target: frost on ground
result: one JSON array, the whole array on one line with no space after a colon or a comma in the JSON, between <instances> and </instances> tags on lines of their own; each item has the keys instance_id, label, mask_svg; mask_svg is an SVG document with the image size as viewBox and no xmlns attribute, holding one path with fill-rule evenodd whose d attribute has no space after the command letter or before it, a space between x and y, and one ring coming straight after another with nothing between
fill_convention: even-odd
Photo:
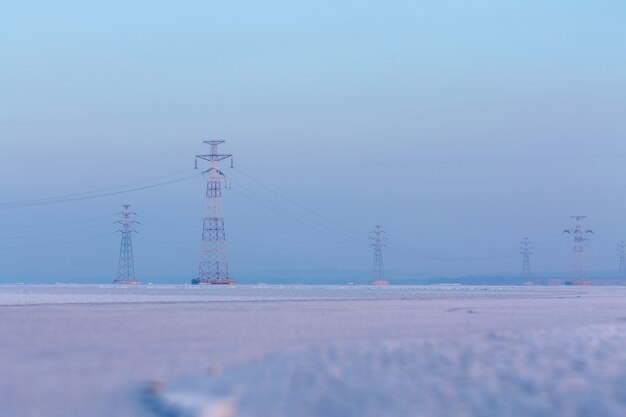
<instances>
[{"instance_id":1,"label":"frost on ground","mask_svg":"<svg viewBox=\"0 0 626 417\"><path fill-rule=\"evenodd\" d=\"M522 333L502 332L453 341L426 341L398 344L383 344L314 350L287 355L275 356L228 368L217 374L213 372L181 379L149 395L149 402L157 414L172 417L348 417L467 416L477 417L498 416L576 417L626 416L626 329L622 326L591 326L572 330L531 331Z\"/></svg>"}]
</instances>

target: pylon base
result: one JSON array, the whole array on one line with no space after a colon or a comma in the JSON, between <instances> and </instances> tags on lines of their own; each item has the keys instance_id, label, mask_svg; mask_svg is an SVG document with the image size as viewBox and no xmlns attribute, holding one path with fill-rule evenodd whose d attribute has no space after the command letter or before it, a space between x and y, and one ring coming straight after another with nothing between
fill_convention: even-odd
<instances>
[{"instance_id":1,"label":"pylon base","mask_svg":"<svg viewBox=\"0 0 626 417\"><path fill-rule=\"evenodd\" d=\"M221 278L219 279L192 279L191 284L194 285L233 285L237 282L234 278Z\"/></svg>"},{"instance_id":2,"label":"pylon base","mask_svg":"<svg viewBox=\"0 0 626 417\"><path fill-rule=\"evenodd\" d=\"M128 285L136 285L140 284L140 281L133 279L117 279L113 281L113 284Z\"/></svg>"}]
</instances>

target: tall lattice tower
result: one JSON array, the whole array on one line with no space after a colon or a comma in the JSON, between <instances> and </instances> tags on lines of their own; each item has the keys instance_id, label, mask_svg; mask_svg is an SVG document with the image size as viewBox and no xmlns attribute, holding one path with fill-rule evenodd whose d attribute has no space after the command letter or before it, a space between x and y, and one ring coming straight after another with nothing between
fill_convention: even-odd
<instances>
[{"instance_id":1,"label":"tall lattice tower","mask_svg":"<svg viewBox=\"0 0 626 417\"><path fill-rule=\"evenodd\" d=\"M624 241L621 241L618 247L619 265L619 271L621 276L626 276L626 245Z\"/></svg>"},{"instance_id":2,"label":"tall lattice tower","mask_svg":"<svg viewBox=\"0 0 626 417\"><path fill-rule=\"evenodd\" d=\"M209 162L209 169L203 172L207 179L205 212L203 224L198 278L192 280L192 284L234 284L235 280L229 276L227 258L227 250L222 201L222 184L226 177L220 169L220 161L230 158L232 164L232 154L219 154L218 145L223 144L224 140L212 140L202 142L211 146L211 154L203 155L196 155L196 169L198 158Z\"/></svg>"},{"instance_id":3,"label":"tall lattice tower","mask_svg":"<svg viewBox=\"0 0 626 417\"><path fill-rule=\"evenodd\" d=\"M584 250L585 242L589 239L588 236L594 232L590 229L584 229L581 222L587 216L571 216L569 217L575 220L575 227L572 229L567 229L562 232L573 235L574 244L573 247L572 270L574 277L580 278L584 278L586 269L584 254Z\"/></svg>"},{"instance_id":4,"label":"tall lattice tower","mask_svg":"<svg viewBox=\"0 0 626 417\"><path fill-rule=\"evenodd\" d=\"M522 256L522 275L526 277L531 276L530 255L534 254L531 240L530 242L528 237L524 237L521 243L520 249L520 253Z\"/></svg>"},{"instance_id":5,"label":"tall lattice tower","mask_svg":"<svg viewBox=\"0 0 626 417\"><path fill-rule=\"evenodd\" d=\"M382 249L386 244L386 239L385 232L382 230L380 225L376 225L375 230L371 232L370 240L372 241L371 245L374 249L374 257L372 271L372 277L371 284L378 285L385 285L389 283L385 279L382 253Z\"/></svg>"},{"instance_id":6,"label":"tall lattice tower","mask_svg":"<svg viewBox=\"0 0 626 417\"><path fill-rule=\"evenodd\" d=\"M123 210L117 214L122 215L122 219L115 223L122 225L118 231L121 233L121 241L118 265L118 272L117 279L112 282L117 284L139 284L139 281L135 279L133 252L132 243L132 234L137 232L133 229L132 225L138 222L131 217L137 214L130 210L131 205L123 205Z\"/></svg>"}]
</instances>

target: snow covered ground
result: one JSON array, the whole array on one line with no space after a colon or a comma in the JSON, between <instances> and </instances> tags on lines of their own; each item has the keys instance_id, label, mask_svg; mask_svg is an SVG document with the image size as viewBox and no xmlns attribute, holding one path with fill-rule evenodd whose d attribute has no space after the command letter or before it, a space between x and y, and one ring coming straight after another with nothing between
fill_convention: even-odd
<instances>
[{"instance_id":1,"label":"snow covered ground","mask_svg":"<svg viewBox=\"0 0 626 417\"><path fill-rule=\"evenodd\" d=\"M0 285L0 417L145 416L345 417L358 416L626 416L626 287L472 287L450 286L415 287L311 286L245 286L227 287L143 286L133 287L66 285L46 286Z\"/></svg>"}]
</instances>

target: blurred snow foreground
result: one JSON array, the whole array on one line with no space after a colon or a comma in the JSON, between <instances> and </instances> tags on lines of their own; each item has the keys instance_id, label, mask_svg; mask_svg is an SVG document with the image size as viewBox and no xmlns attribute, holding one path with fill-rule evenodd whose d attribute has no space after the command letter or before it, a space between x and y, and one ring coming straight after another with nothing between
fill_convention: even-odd
<instances>
[{"instance_id":1,"label":"blurred snow foreground","mask_svg":"<svg viewBox=\"0 0 626 417\"><path fill-rule=\"evenodd\" d=\"M626 416L626 334L620 326L591 326L574 330L533 331L521 333L499 332L457 341L432 341L314 350L288 355L274 356L226 369L222 372L211 372L182 379L171 383L149 395L149 400L155 411L164 416L197 417L375 417L438 416Z\"/></svg>"},{"instance_id":2,"label":"blurred snow foreground","mask_svg":"<svg viewBox=\"0 0 626 417\"><path fill-rule=\"evenodd\" d=\"M626 286L600 287L338 286L239 286L224 288L190 286L0 285L0 417L445 417L626 417Z\"/></svg>"}]
</instances>

